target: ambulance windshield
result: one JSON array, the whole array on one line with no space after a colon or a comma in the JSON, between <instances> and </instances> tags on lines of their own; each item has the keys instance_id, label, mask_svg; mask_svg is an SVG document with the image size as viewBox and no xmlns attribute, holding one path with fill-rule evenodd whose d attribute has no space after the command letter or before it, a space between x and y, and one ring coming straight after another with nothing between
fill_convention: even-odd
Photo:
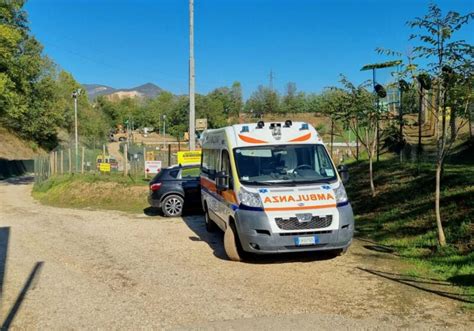
<instances>
[{"instance_id":1,"label":"ambulance windshield","mask_svg":"<svg viewBox=\"0 0 474 331\"><path fill-rule=\"evenodd\" d=\"M327 152L323 145L286 145L254 147L238 148L234 149L234 154L240 181L244 184L265 185L279 184L312 183L324 183L333 181L337 179L335 170Z\"/></svg>"}]
</instances>

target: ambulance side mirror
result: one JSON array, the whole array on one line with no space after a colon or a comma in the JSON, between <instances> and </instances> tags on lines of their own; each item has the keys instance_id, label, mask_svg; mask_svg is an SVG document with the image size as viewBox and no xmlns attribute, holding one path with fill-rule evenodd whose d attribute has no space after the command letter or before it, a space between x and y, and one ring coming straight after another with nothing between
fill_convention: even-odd
<instances>
[{"instance_id":1,"label":"ambulance side mirror","mask_svg":"<svg viewBox=\"0 0 474 331\"><path fill-rule=\"evenodd\" d=\"M221 192L229 189L229 177L226 173L225 171L221 171L217 173L215 178L216 180L216 187L217 191Z\"/></svg>"},{"instance_id":2,"label":"ambulance side mirror","mask_svg":"<svg viewBox=\"0 0 474 331\"><path fill-rule=\"evenodd\" d=\"M349 174L348 167L345 165L339 165L337 168L337 170L341 178L343 184L345 184L348 182L349 178Z\"/></svg>"}]
</instances>

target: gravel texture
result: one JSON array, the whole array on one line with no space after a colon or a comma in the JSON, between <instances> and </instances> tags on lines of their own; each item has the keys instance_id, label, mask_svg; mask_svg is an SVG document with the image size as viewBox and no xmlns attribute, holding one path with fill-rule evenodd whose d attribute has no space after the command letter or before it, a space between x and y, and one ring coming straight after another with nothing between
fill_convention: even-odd
<instances>
[{"instance_id":1,"label":"gravel texture","mask_svg":"<svg viewBox=\"0 0 474 331\"><path fill-rule=\"evenodd\" d=\"M8 319L13 329L154 329L243 330L256 329L269 330L292 329L439 329L443 328L474 329L474 315L472 310L463 310L458 302L387 278L404 279L400 272L405 265L391 253L374 251L368 242L356 240L347 255L335 258L322 254L302 254L254 259L246 263L231 262L226 259L222 244L222 234L207 234L202 217L167 218L125 214L120 212L64 209L42 206L31 198L31 182L27 180L0 181L0 246L4 270L1 306L2 320ZM18 309L12 309L37 262L44 262L29 286ZM458 293L457 289L445 284L439 284L446 293ZM423 287L431 283L420 278L412 283Z\"/></svg>"}]
</instances>

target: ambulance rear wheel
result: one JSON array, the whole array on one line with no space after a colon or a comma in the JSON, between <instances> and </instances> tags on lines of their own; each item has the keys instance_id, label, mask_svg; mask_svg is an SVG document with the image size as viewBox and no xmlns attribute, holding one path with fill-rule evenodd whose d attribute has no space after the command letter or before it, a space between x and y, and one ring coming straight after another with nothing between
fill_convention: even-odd
<instances>
[{"instance_id":1,"label":"ambulance rear wheel","mask_svg":"<svg viewBox=\"0 0 474 331\"><path fill-rule=\"evenodd\" d=\"M239 253L239 246L238 240L237 233L233 224L230 224L227 228L224 234L224 245L225 251L228 257L231 261L242 261L241 255Z\"/></svg>"}]
</instances>

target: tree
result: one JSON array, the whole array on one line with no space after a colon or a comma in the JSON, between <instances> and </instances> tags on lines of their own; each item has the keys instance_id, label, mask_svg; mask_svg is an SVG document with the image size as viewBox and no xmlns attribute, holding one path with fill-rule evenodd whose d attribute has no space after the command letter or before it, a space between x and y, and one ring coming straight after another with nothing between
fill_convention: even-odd
<instances>
[{"instance_id":1,"label":"tree","mask_svg":"<svg viewBox=\"0 0 474 331\"><path fill-rule=\"evenodd\" d=\"M265 114L277 113L280 108L280 100L279 96L277 92L269 88L260 85L255 92L254 91L247 101L245 107L246 111L254 114L254 116L259 117L263 116Z\"/></svg>"},{"instance_id":2,"label":"tree","mask_svg":"<svg viewBox=\"0 0 474 331\"><path fill-rule=\"evenodd\" d=\"M438 131L437 144L436 171L435 206L436 221L438 232L438 241L441 247L446 245L446 239L443 228L440 210L440 199L441 175L445 158L449 152L455 139L448 142L446 120L446 108L448 99L449 91L454 85L454 76L452 68L449 66L458 61L466 56L472 55L472 46L463 40L452 40L454 33L459 30L468 23L470 19L474 18L474 13L463 15L453 11L448 12L444 17L440 8L434 4L430 4L428 12L425 16L416 18L412 21L408 22L409 27L419 29L419 32L411 35L409 39L416 39L421 43L413 49L418 56L432 61L428 65L437 83L437 95L435 107L437 127L441 121L441 132Z\"/></svg>"},{"instance_id":3,"label":"tree","mask_svg":"<svg viewBox=\"0 0 474 331\"><path fill-rule=\"evenodd\" d=\"M241 111L242 113L244 102L243 104L242 89L240 82L235 81L232 85L230 92L231 98L231 102L230 107L228 112L230 117L231 116L238 117L240 113Z\"/></svg>"},{"instance_id":4,"label":"tree","mask_svg":"<svg viewBox=\"0 0 474 331\"><path fill-rule=\"evenodd\" d=\"M279 111L286 114L289 113L295 113L304 112L306 104L305 101L305 94L302 92L297 92L296 84L292 82L289 82L286 87L286 92L282 98L281 106Z\"/></svg>"},{"instance_id":5,"label":"tree","mask_svg":"<svg viewBox=\"0 0 474 331\"><path fill-rule=\"evenodd\" d=\"M366 89L370 84L370 82L365 82L357 86L352 83L345 77L341 76L341 83L346 96L340 101L345 105L341 111L341 117L355 135L366 151L369 159L369 179L372 196L376 196L374 181L373 160L376 153L378 126L378 122L380 118L379 110L375 105L375 96Z\"/></svg>"}]
</instances>

